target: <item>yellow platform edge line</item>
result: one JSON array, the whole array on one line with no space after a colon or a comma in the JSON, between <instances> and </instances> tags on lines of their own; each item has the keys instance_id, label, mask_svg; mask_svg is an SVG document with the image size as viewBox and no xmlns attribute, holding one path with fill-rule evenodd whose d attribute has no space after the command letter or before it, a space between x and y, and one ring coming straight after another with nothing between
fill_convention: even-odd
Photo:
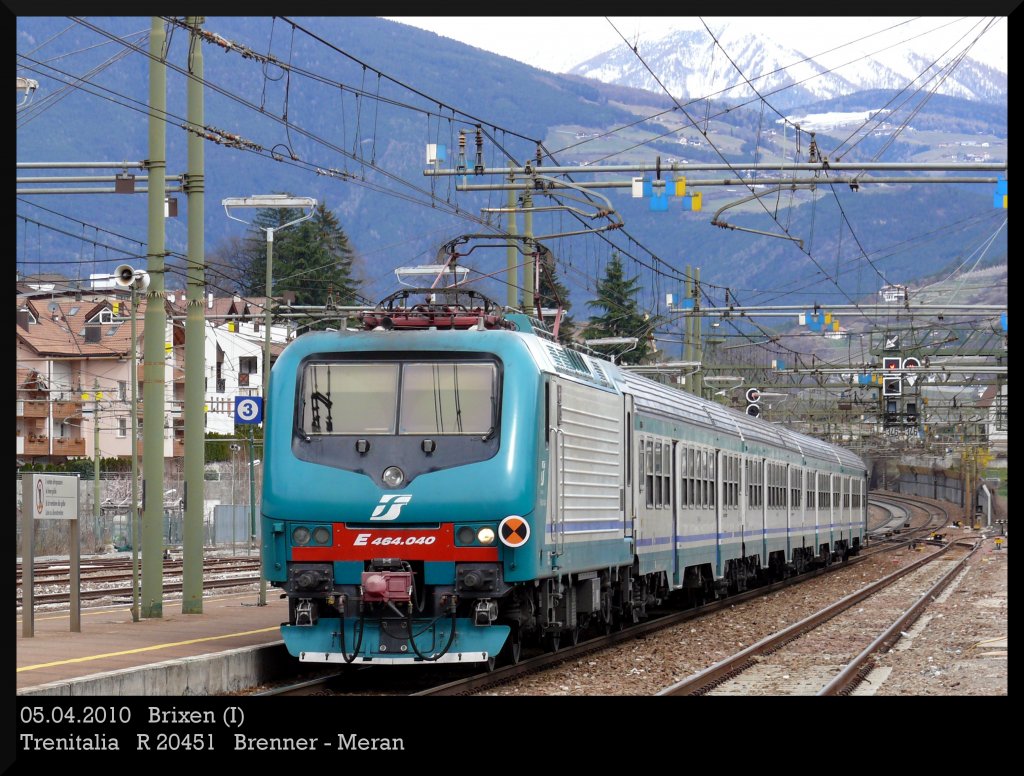
<instances>
[{"instance_id":1,"label":"yellow platform edge line","mask_svg":"<svg viewBox=\"0 0 1024 776\"><path fill-rule=\"evenodd\" d=\"M96 655L27 666L17 668L16 673L63 665L85 662L116 656L128 655L186 645L240 636L262 633L278 630L280 625L260 629L182 641Z\"/></svg>"}]
</instances>

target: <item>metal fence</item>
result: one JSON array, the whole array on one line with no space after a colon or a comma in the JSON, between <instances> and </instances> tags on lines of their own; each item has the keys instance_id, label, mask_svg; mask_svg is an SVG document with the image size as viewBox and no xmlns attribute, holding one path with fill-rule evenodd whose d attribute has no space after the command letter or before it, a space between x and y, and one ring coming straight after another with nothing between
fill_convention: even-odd
<instances>
[{"instance_id":1,"label":"metal fence","mask_svg":"<svg viewBox=\"0 0 1024 776\"><path fill-rule=\"evenodd\" d=\"M251 542L252 522L249 500L250 491L248 461L208 465L208 479L204 481L203 538L204 546L215 550L245 553L259 547L260 525L259 515L260 467L256 467L255 545ZM95 482L82 480L79 485L80 551L85 554L132 551L132 534L130 522L131 483L129 474L100 478L99 517L96 516ZM165 477L164 508L162 534L164 547L171 549L180 548L183 540L184 514L179 495L185 493L182 477ZM68 554L69 525L65 520L37 520L34 527L36 556ZM22 480L19 476L16 480L16 554L21 555ZM141 521L136 530L141 532Z\"/></svg>"}]
</instances>

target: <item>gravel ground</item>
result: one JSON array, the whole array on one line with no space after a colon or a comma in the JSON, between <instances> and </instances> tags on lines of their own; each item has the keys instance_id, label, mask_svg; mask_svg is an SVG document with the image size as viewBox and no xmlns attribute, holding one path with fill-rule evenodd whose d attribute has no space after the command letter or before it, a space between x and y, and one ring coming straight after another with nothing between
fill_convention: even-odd
<instances>
[{"instance_id":1,"label":"gravel ground","mask_svg":"<svg viewBox=\"0 0 1024 776\"><path fill-rule=\"evenodd\" d=\"M936 551L928 544L915 551L904 549L883 555L820 578L655 634L562 664L548 671L479 693L490 696L578 695L587 696L648 696L809 615L826 605L921 557L921 553ZM894 695L1005 695L1007 691L1006 657L985 653L1006 651L987 640L1006 637L1006 566L1009 549L995 551L993 539L988 539L968 571L934 608L926 610L920 635L908 642L912 646L886 654L884 666L893 668L877 692Z\"/></svg>"},{"instance_id":2,"label":"gravel ground","mask_svg":"<svg viewBox=\"0 0 1024 776\"><path fill-rule=\"evenodd\" d=\"M875 694L894 696L1004 696L1008 694L1007 593L1008 547L996 551L994 539L987 539L966 570L953 582L891 650L879 657L875 672L867 678L876 686Z\"/></svg>"}]
</instances>

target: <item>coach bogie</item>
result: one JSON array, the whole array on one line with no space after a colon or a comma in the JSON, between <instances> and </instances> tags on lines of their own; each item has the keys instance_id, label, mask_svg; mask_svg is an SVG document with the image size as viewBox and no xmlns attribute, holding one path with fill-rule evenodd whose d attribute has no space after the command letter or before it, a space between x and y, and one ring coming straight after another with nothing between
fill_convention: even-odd
<instances>
[{"instance_id":1,"label":"coach bogie","mask_svg":"<svg viewBox=\"0 0 1024 776\"><path fill-rule=\"evenodd\" d=\"M711 563L685 567L682 578L682 588L677 593L676 598L681 600L681 605L688 607L694 607L702 605L713 599L717 596L715 579Z\"/></svg>"},{"instance_id":2,"label":"coach bogie","mask_svg":"<svg viewBox=\"0 0 1024 776\"><path fill-rule=\"evenodd\" d=\"M819 553L817 559L818 565L826 566L831 565L833 561L833 557L828 544L825 543L819 546Z\"/></svg>"},{"instance_id":3,"label":"coach bogie","mask_svg":"<svg viewBox=\"0 0 1024 776\"><path fill-rule=\"evenodd\" d=\"M785 551L780 550L769 553L768 572L769 580L774 581L783 580L787 575L787 564L785 558Z\"/></svg>"}]
</instances>

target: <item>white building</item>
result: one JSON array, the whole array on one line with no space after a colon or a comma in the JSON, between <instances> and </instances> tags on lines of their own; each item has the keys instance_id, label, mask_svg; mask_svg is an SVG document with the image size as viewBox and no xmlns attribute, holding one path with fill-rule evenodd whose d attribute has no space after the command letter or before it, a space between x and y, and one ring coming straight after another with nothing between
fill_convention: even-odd
<instances>
[{"instance_id":1,"label":"white building","mask_svg":"<svg viewBox=\"0 0 1024 776\"><path fill-rule=\"evenodd\" d=\"M249 321L239 320L220 323L207 319L205 345L206 387L205 396L207 408L206 431L227 434L234 432L234 400L236 396L261 396L264 373L265 330L261 321ZM278 355L287 343L290 333L286 326L271 326L271 343L272 359Z\"/></svg>"}]
</instances>

